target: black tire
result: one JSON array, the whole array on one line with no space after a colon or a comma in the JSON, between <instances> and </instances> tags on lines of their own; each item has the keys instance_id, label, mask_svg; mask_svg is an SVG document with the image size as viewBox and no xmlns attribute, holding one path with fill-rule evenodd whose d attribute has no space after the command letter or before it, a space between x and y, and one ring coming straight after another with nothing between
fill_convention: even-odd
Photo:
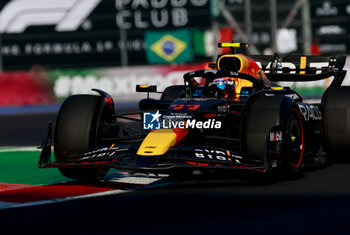
<instances>
[{"instance_id":1,"label":"black tire","mask_svg":"<svg viewBox=\"0 0 350 235\"><path fill-rule=\"evenodd\" d=\"M257 157L261 160L266 161L266 154L267 138L269 138L269 133L272 128L279 125L282 129L282 137L284 141L282 148L281 155L280 168L287 173L292 172L298 172L302 166L304 143L303 124L299 109L293 99L283 96L278 96L264 97L256 96L249 99L243 115L241 132L242 142L241 149L243 153L253 157ZM294 147L299 143L299 148ZM299 135L292 137L296 133Z\"/></svg>"},{"instance_id":2,"label":"black tire","mask_svg":"<svg viewBox=\"0 0 350 235\"><path fill-rule=\"evenodd\" d=\"M348 152L350 149L350 86L345 86L343 87L331 87L326 91L322 100L323 121L324 135L325 149L328 155L330 155L334 157L338 155L341 156Z\"/></svg>"},{"instance_id":3,"label":"black tire","mask_svg":"<svg viewBox=\"0 0 350 235\"><path fill-rule=\"evenodd\" d=\"M300 171L302 164L303 157L303 153L305 146L303 126L303 123L300 111L298 107L292 107L288 115L286 124L284 137L285 143L282 153L283 158L282 159L282 166L288 171L295 173Z\"/></svg>"},{"instance_id":4,"label":"black tire","mask_svg":"<svg viewBox=\"0 0 350 235\"><path fill-rule=\"evenodd\" d=\"M75 95L67 98L62 105L56 120L54 139L54 151L56 160L62 160L66 158L65 153L83 153L98 145L98 143L101 137L99 127L101 122L103 122L106 117L106 112L102 105L102 97L93 95ZM82 168L59 168L60 171L63 176L73 179L84 180L97 180L107 175L108 169Z\"/></svg>"},{"instance_id":5,"label":"black tire","mask_svg":"<svg viewBox=\"0 0 350 235\"><path fill-rule=\"evenodd\" d=\"M175 86L170 86L165 89L162 94L161 99L162 100L174 100L180 98L184 98L185 96L185 86L183 85L173 85Z\"/></svg>"}]
</instances>

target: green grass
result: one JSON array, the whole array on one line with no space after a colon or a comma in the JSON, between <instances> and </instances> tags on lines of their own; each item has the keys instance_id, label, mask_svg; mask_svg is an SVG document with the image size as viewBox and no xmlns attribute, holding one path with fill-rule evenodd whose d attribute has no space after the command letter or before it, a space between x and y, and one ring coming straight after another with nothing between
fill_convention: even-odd
<instances>
[{"instance_id":1,"label":"green grass","mask_svg":"<svg viewBox=\"0 0 350 235\"><path fill-rule=\"evenodd\" d=\"M45 169L38 169L38 159L41 151L35 150L20 150L5 148L7 149L2 148L0 151L0 182L3 183L29 184L32 185L47 185L69 180L61 175L57 169L53 169L49 168Z\"/></svg>"},{"instance_id":2,"label":"green grass","mask_svg":"<svg viewBox=\"0 0 350 235\"><path fill-rule=\"evenodd\" d=\"M300 87L295 89L302 97L309 96L316 96L321 97L325 91L325 89L324 87L320 87L314 86L316 87L310 87L304 88Z\"/></svg>"}]
</instances>

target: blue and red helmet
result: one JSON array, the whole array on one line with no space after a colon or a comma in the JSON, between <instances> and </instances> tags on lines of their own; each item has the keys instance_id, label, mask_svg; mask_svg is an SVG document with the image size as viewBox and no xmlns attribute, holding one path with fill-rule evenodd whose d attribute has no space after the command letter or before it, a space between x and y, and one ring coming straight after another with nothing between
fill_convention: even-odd
<instances>
[{"instance_id":1,"label":"blue and red helmet","mask_svg":"<svg viewBox=\"0 0 350 235\"><path fill-rule=\"evenodd\" d=\"M233 98L235 94L235 80L232 78L218 78L209 83L208 87L209 91L209 95L212 97L221 98L225 97L226 98Z\"/></svg>"}]
</instances>

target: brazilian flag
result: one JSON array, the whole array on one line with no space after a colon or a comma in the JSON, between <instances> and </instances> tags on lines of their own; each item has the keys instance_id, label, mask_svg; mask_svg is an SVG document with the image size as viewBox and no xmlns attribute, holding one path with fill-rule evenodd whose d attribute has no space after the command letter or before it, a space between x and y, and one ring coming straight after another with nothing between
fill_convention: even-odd
<instances>
[{"instance_id":1,"label":"brazilian flag","mask_svg":"<svg viewBox=\"0 0 350 235\"><path fill-rule=\"evenodd\" d=\"M146 53L147 61L151 64L163 64L176 63L193 62L193 55L191 41L191 31L188 29L178 29L180 30L162 31L149 31L145 32L145 41L147 45Z\"/></svg>"}]
</instances>

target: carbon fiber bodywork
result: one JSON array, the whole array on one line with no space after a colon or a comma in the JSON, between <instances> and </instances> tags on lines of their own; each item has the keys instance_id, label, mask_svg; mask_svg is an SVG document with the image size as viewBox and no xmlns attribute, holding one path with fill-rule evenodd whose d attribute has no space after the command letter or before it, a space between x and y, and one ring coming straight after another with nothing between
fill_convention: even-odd
<instances>
[{"instance_id":1,"label":"carbon fiber bodywork","mask_svg":"<svg viewBox=\"0 0 350 235\"><path fill-rule=\"evenodd\" d=\"M193 128L188 130L180 136L176 131L169 133L174 140L166 146L164 154L150 151L139 152L143 143L152 132L141 129L143 119L114 113L110 115L115 118L113 125L117 124L119 133L114 136L103 137L97 141L99 145L86 152L60 152L61 158L55 161L51 160L52 132L52 123L49 124L47 136L43 143L39 163L39 168L113 168L143 172L162 173L168 173L178 169L221 170L229 170L238 169L265 172L277 167L286 165L286 157L294 171L298 171L302 166L320 164L324 163L323 159L325 155L324 142L323 103L315 104L305 103L300 95L288 87L282 87L273 83L277 81L311 81L324 79L330 76L334 77L330 87L337 87L341 85L346 72L341 69L345 62L344 58L329 58L328 66L313 68L300 63L287 71L279 67L280 59L275 56L269 72L266 76L258 67L252 59L246 59L248 65L254 67L244 67L245 56L225 56L225 60L221 60L222 64L213 69L195 71L184 74L185 84L179 93L179 86L176 87L176 96L173 100L163 99L157 100L148 98L140 101L139 105L141 112L135 113L141 117L143 112L158 111L165 117L176 117L184 115L190 120L194 119L205 122L209 120L220 121L220 128ZM240 87L240 93L232 97L212 97L207 87L213 80L223 77L231 77L247 81L252 85L248 87ZM107 93L98 91L103 101L113 105L113 101ZM156 92L156 88L152 86L139 86L138 91ZM138 128L119 122L118 118L138 123ZM205 85L196 84L193 77L201 77L205 79ZM103 123L103 130L114 129L107 123ZM157 148L157 144L147 144L147 148ZM173 97L173 93L162 94L162 97ZM266 63L261 61L262 67L266 69ZM309 57L303 57L302 61L306 61ZM268 57L260 56L262 61ZM226 70L232 67L236 70ZM296 155L290 156L292 151ZM309 60L315 61L315 57Z\"/></svg>"}]
</instances>

